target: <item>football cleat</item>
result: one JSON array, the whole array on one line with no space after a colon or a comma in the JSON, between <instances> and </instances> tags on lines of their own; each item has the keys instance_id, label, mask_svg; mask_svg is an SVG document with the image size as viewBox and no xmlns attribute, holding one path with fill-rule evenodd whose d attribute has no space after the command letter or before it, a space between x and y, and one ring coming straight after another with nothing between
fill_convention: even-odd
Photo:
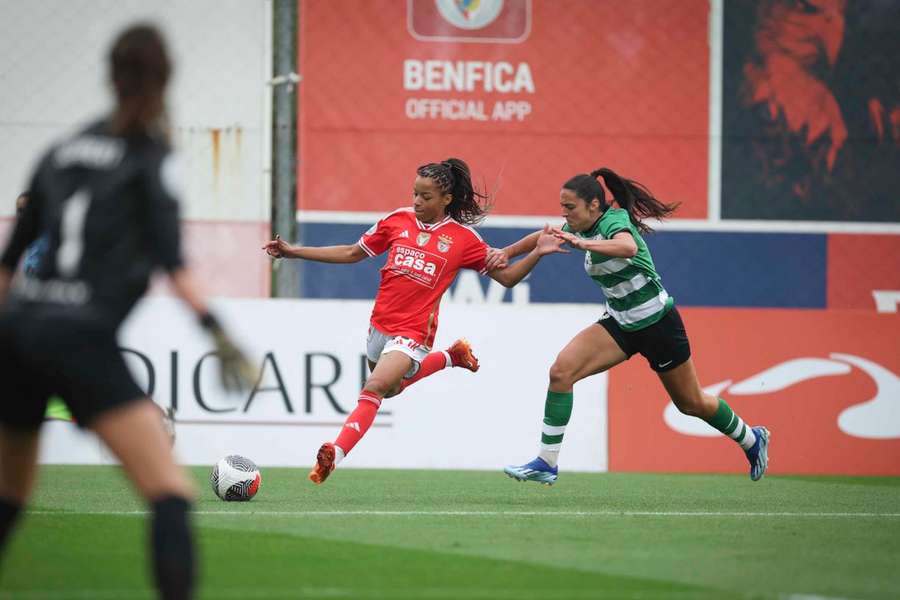
<instances>
[{"instance_id":1,"label":"football cleat","mask_svg":"<svg viewBox=\"0 0 900 600\"><path fill-rule=\"evenodd\" d=\"M470 343L464 339L457 339L447 350L453 367L462 367L474 372L478 371L479 367L479 363L472 351Z\"/></svg>"},{"instance_id":2,"label":"football cleat","mask_svg":"<svg viewBox=\"0 0 900 600\"><path fill-rule=\"evenodd\" d=\"M317 452L316 463L310 471L308 476L309 480L318 485L325 481L335 469L335 447L333 443L325 442Z\"/></svg>"},{"instance_id":3,"label":"football cleat","mask_svg":"<svg viewBox=\"0 0 900 600\"><path fill-rule=\"evenodd\" d=\"M764 427L758 426L751 428L756 437L756 441L752 447L746 451L746 455L750 464L750 477L752 481L758 481L763 477L767 469L768 459L769 431Z\"/></svg>"},{"instance_id":4,"label":"football cleat","mask_svg":"<svg viewBox=\"0 0 900 600\"><path fill-rule=\"evenodd\" d=\"M518 466L511 465L504 468L504 472L510 477L520 481L533 481L547 485L551 485L556 482L558 475L558 468L549 466L542 458L539 457L526 464Z\"/></svg>"}]
</instances>

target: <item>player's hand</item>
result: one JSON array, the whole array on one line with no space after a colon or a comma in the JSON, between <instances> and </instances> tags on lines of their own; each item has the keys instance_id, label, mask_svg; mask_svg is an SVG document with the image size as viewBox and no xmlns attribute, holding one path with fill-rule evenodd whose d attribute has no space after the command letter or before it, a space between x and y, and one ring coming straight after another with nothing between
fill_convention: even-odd
<instances>
[{"instance_id":1,"label":"player's hand","mask_svg":"<svg viewBox=\"0 0 900 600\"><path fill-rule=\"evenodd\" d=\"M267 253L269 255L275 258L282 258L287 256L290 245L281 238L280 235L276 235L274 239L268 242L262 247Z\"/></svg>"},{"instance_id":2,"label":"player's hand","mask_svg":"<svg viewBox=\"0 0 900 600\"><path fill-rule=\"evenodd\" d=\"M509 265L509 258L504 250L495 248L489 248L486 261L486 271L492 271L496 269L502 269Z\"/></svg>"},{"instance_id":3,"label":"player's hand","mask_svg":"<svg viewBox=\"0 0 900 600\"><path fill-rule=\"evenodd\" d=\"M550 229L550 234L577 249L583 249L583 240L577 236L569 232L566 232L559 228L554 227Z\"/></svg>"},{"instance_id":4,"label":"player's hand","mask_svg":"<svg viewBox=\"0 0 900 600\"><path fill-rule=\"evenodd\" d=\"M221 366L221 385L227 392L236 392L250 389L257 384L260 374L226 333L218 320L213 314L207 312L200 316L200 323L213 339Z\"/></svg>"},{"instance_id":5,"label":"player's hand","mask_svg":"<svg viewBox=\"0 0 900 600\"><path fill-rule=\"evenodd\" d=\"M216 352L219 357L221 365L221 385L228 392L238 392L251 389L258 383L259 373L242 352L220 328L211 330L216 347Z\"/></svg>"},{"instance_id":6,"label":"player's hand","mask_svg":"<svg viewBox=\"0 0 900 600\"><path fill-rule=\"evenodd\" d=\"M546 224L539 236L536 244L535 249L539 256L543 256L554 253L569 253L570 251L562 246L565 240L556 235L553 228Z\"/></svg>"}]
</instances>

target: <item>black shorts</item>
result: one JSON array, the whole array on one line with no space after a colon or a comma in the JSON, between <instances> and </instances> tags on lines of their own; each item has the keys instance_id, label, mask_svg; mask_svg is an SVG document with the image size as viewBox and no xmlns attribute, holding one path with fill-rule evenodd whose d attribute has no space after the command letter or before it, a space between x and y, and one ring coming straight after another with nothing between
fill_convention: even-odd
<instances>
[{"instance_id":1,"label":"black shorts","mask_svg":"<svg viewBox=\"0 0 900 600\"><path fill-rule=\"evenodd\" d=\"M598 321L609 333L629 358L638 352L645 357L654 371L663 372L673 369L687 361L691 355L690 346L684 325L677 308L673 306L664 317L652 325L637 331L624 331L615 320L607 314Z\"/></svg>"},{"instance_id":2,"label":"black shorts","mask_svg":"<svg viewBox=\"0 0 900 600\"><path fill-rule=\"evenodd\" d=\"M70 313L29 314L18 311L0 316L0 380L3 390L0 399L0 422L9 427L22 430L35 430L43 423L48 398L53 395L62 396L79 426L88 427L94 418L107 410L142 398L146 395L135 382L119 350L116 338L117 324L106 324L99 318L88 315L70 314L77 311L70 308Z\"/></svg>"}]
</instances>

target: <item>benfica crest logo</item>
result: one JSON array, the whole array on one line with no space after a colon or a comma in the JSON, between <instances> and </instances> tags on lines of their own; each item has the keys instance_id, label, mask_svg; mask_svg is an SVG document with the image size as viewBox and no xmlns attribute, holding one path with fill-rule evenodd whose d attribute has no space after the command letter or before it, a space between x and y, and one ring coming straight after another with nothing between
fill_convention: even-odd
<instances>
[{"instance_id":1,"label":"benfica crest logo","mask_svg":"<svg viewBox=\"0 0 900 600\"><path fill-rule=\"evenodd\" d=\"M423 246L428 243L431 237L431 234L426 232L420 232L416 238L416 242L419 246Z\"/></svg>"},{"instance_id":2,"label":"benfica crest logo","mask_svg":"<svg viewBox=\"0 0 900 600\"><path fill-rule=\"evenodd\" d=\"M438 240L437 247L439 251L445 253L449 250L452 243L452 237L445 235L439 235Z\"/></svg>"}]
</instances>

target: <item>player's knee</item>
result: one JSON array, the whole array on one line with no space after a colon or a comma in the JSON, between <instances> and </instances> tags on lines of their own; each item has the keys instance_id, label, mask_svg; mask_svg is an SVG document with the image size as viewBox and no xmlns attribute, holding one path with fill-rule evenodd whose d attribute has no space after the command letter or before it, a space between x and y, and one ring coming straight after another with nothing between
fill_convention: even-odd
<instances>
[{"instance_id":1,"label":"player's knee","mask_svg":"<svg viewBox=\"0 0 900 600\"><path fill-rule=\"evenodd\" d=\"M687 415L702 418L709 418L709 408L706 404L702 395L697 394L677 397L673 397L673 402L681 413Z\"/></svg>"},{"instance_id":2,"label":"player's knee","mask_svg":"<svg viewBox=\"0 0 900 600\"><path fill-rule=\"evenodd\" d=\"M197 491L194 483L181 468L173 468L171 472L161 477L135 477L135 482L145 499L149 502L154 502L162 498L173 496L183 498L192 502L196 497Z\"/></svg>"},{"instance_id":3,"label":"player's knee","mask_svg":"<svg viewBox=\"0 0 900 600\"><path fill-rule=\"evenodd\" d=\"M396 382L388 381L382 378L371 376L366 382L362 391L373 393L381 397L388 397L397 385Z\"/></svg>"},{"instance_id":4,"label":"player's knee","mask_svg":"<svg viewBox=\"0 0 900 600\"><path fill-rule=\"evenodd\" d=\"M559 389L560 387L565 388L570 388L575 382L575 371L563 362L558 359L551 367L549 373L550 385Z\"/></svg>"}]
</instances>

